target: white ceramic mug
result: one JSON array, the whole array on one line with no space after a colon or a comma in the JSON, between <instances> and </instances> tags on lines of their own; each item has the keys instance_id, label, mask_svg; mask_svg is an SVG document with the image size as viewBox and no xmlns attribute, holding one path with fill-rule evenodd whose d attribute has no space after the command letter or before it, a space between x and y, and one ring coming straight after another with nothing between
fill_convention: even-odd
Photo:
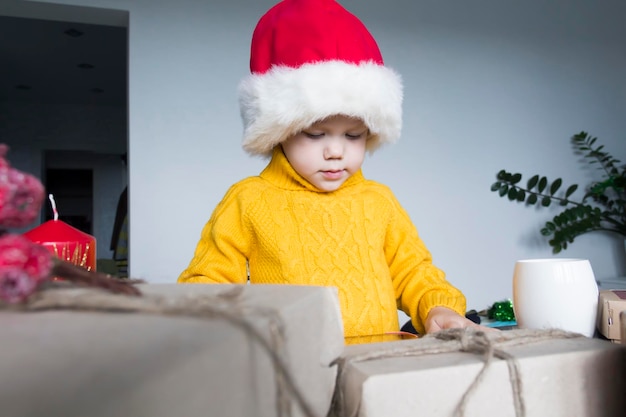
<instances>
[{"instance_id":1,"label":"white ceramic mug","mask_svg":"<svg viewBox=\"0 0 626 417\"><path fill-rule=\"evenodd\" d=\"M550 258L552 259L534 259L520 260L516 262L513 277L513 306L518 328L539 329L556 328L582 334L588 337L593 337L596 325L598 297L598 287L589 260L582 259Z\"/></svg>"}]
</instances>

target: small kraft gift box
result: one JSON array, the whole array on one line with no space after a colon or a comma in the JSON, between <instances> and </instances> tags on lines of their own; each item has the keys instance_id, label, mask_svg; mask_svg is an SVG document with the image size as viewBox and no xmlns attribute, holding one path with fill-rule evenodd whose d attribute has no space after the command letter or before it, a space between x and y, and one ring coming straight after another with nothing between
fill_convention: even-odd
<instances>
[{"instance_id":1,"label":"small kraft gift box","mask_svg":"<svg viewBox=\"0 0 626 417\"><path fill-rule=\"evenodd\" d=\"M626 345L626 311L622 311L620 314L621 326L621 341L623 345Z\"/></svg>"},{"instance_id":2,"label":"small kraft gift box","mask_svg":"<svg viewBox=\"0 0 626 417\"><path fill-rule=\"evenodd\" d=\"M619 343L623 340L622 327L623 320L620 317L620 313L626 310L626 290L603 290L599 292L598 315L598 330L603 336L615 343Z\"/></svg>"},{"instance_id":3,"label":"small kraft gift box","mask_svg":"<svg viewBox=\"0 0 626 417\"><path fill-rule=\"evenodd\" d=\"M339 368L334 406L330 417L412 417L416 416L441 417L541 417L552 416L583 417L624 417L626 405L626 346L557 329L534 330L528 329L488 332L469 329L449 329L424 336L418 339L346 346L342 355L337 361Z\"/></svg>"}]
</instances>

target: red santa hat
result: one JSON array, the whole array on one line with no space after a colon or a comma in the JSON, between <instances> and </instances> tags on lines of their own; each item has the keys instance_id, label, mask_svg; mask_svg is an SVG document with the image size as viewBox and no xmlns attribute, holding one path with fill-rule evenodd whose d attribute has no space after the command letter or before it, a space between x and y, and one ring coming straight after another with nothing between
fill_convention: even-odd
<instances>
[{"instance_id":1,"label":"red santa hat","mask_svg":"<svg viewBox=\"0 0 626 417\"><path fill-rule=\"evenodd\" d=\"M251 74L242 81L239 87L239 103L244 126L243 148L251 154L268 156L276 145L315 122L336 114L341 114L362 119L372 134L368 142L368 150L372 151L384 143L394 142L400 135L402 122L402 85L400 77L396 72L385 66L378 45L363 23L334 0L283 0L270 9L258 22L252 37L250 65Z\"/></svg>"}]
</instances>

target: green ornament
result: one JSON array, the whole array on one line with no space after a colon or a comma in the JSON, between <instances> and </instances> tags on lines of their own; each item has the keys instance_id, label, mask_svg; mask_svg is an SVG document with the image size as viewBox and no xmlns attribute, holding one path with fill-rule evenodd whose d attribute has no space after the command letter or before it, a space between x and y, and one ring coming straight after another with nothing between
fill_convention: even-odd
<instances>
[{"instance_id":1,"label":"green ornament","mask_svg":"<svg viewBox=\"0 0 626 417\"><path fill-rule=\"evenodd\" d=\"M488 309L488 318L493 320L502 321L515 321L515 316L513 308L512 300L505 300L503 301L494 303L493 306Z\"/></svg>"}]
</instances>

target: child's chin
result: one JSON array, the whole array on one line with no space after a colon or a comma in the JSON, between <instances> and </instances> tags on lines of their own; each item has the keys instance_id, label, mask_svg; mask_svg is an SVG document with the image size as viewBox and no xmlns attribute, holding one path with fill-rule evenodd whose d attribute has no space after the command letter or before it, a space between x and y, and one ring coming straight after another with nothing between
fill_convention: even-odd
<instances>
[{"instance_id":1,"label":"child's chin","mask_svg":"<svg viewBox=\"0 0 626 417\"><path fill-rule=\"evenodd\" d=\"M321 191L327 192L331 192L335 191L339 188L340 188L343 183L343 180L342 182L338 182L329 184L317 184L316 187L317 188Z\"/></svg>"}]
</instances>

